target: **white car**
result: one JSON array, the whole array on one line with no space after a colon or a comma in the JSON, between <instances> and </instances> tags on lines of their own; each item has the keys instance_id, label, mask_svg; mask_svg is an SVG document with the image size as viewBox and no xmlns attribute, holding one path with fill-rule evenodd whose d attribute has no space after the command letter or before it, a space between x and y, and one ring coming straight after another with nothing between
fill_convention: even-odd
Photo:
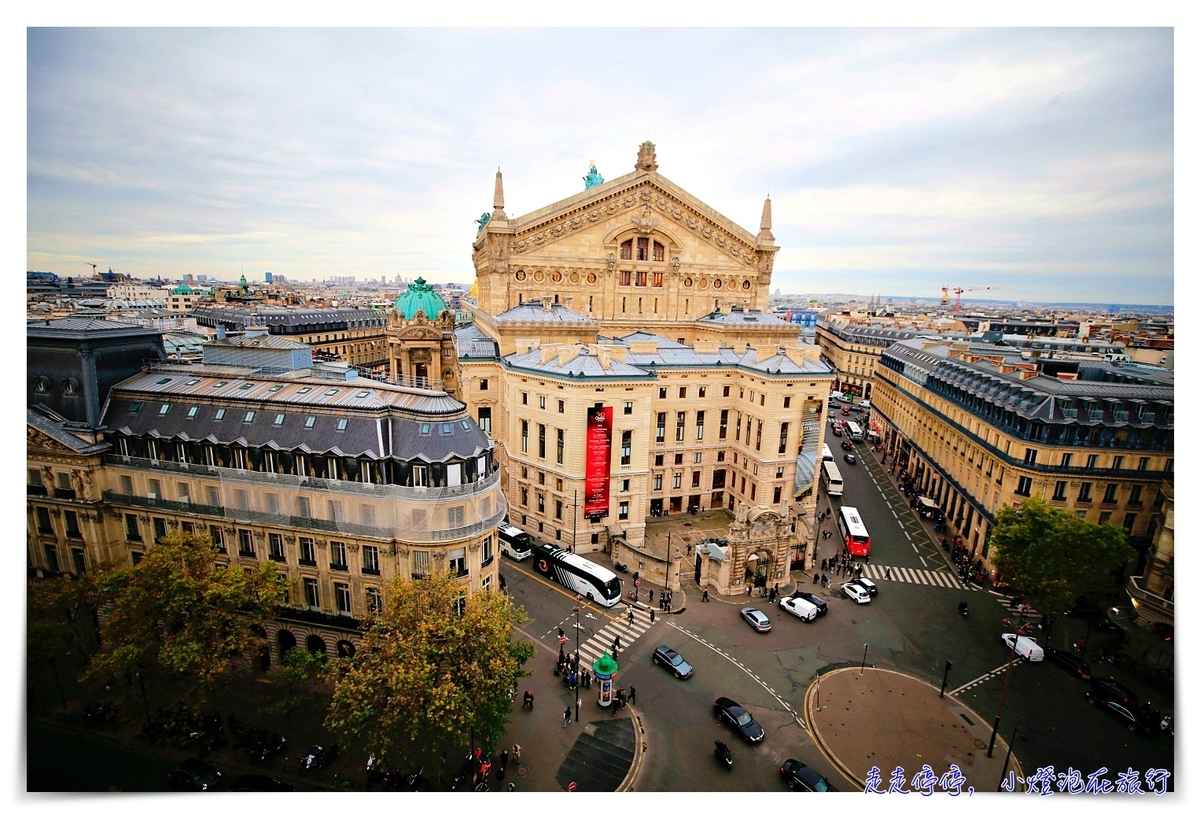
<instances>
[{"instance_id":1,"label":"white car","mask_svg":"<svg viewBox=\"0 0 1200 818\"><path fill-rule=\"evenodd\" d=\"M866 577L859 577L851 581L860 586L872 597L877 595L878 590L876 584Z\"/></svg>"},{"instance_id":2,"label":"white car","mask_svg":"<svg viewBox=\"0 0 1200 818\"><path fill-rule=\"evenodd\" d=\"M870 602L871 598L868 592L861 586L853 582L847 582L841 585L841 589L847 597L853 600L858 604L866 604Z\"/></svg>"},{"instance_id":3,"label":"white car","mask_svg":"<svg viewBox=\"0 0 1200 818\"><path fill-rule=\"evenodd\" d=\"M1044 650L1032 637L1018 636L1013 633L1003 633L1002 638L1005 645L1011 649L1014 645L1015 639L1015 653L1030 662L1039 662L1044 660Z\"/></svg>"},{"instance_id":4,"label":"white car","mask_svg":"<svg viewBox=\"0 0 1200 818\"><path fill-rule=\"evenodd\" d=\"M785 597L780 600L779 604L782 609L796 616L802 620L808 622L814 621L819 614L819 610L817 606L805 599L798 597Z\"/></svg>"}]
</instances>

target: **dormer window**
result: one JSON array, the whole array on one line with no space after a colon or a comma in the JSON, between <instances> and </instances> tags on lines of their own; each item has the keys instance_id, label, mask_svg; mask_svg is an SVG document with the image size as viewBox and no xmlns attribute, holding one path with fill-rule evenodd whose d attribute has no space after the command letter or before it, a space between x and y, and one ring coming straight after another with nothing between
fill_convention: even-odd
<instances>
[{"instance_id":1,"label":"dormer window","mask_svg":"<svg viewBox=\"0 0 1200 818\"><path fill-rule=\"evenodd\" d=\"M346 430L348 423L348 418L340 418L337 422L336 429L340 432Z\"/></svg>"}]
</instances>

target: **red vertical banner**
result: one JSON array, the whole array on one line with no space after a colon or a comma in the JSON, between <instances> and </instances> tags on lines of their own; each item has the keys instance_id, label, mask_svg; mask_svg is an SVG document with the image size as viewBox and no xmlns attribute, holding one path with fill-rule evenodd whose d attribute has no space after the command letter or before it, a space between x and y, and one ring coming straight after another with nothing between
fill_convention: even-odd
<instances>
[{"instance_id":1,"label":"red vertical banner","mask_svg":"<svg viewBox=\"0 0 1200 818\"><path fill-rule=\"evenodd\" d=\"M583 512L586 517L605 517L609 510L609 494L613 407L594 407L588 410L586 438L585 491Z\"/></svg>"}]
</instances>

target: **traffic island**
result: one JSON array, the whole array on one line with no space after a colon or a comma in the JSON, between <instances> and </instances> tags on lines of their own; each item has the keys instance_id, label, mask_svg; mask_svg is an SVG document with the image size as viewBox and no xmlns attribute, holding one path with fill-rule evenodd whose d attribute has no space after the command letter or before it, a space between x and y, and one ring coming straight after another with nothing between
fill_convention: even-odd
<instances>
[{"instance_id":1,"label":"traffic island","mask_svg":"<svg viewBox=\"0 0 1200 818\"><path fill-rule=\"evenodd\" d=\"M998 735L991 759L987 755L992 723L949 695L939 699L939 687L894 670L855 667L835 669L819 676L805 692L805 716L812 735L825 756L860 790L867 790L869 778L875 790L884 792L901 782L905 791L917 791L919 785L912 780L928 765L936 782L935 792L946 791L954 776L943 778L955 764L962 777L961 791L995 792L999 787L1005 765L1022 775L1015 756L1008 757L1008 745ZM921 778L927 781L932 777L927 771Z\"/></svg>"}]
</instances>

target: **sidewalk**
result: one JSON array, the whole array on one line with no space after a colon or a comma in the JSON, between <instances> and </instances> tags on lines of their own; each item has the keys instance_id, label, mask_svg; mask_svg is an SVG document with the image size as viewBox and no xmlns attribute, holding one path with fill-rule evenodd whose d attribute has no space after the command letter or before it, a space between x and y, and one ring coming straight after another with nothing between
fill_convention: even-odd
<instances>
[{"instance_id":1,"label":"sidewalk","mask_svg":"<svg viewBox=\"0 0 1200 818\"><path fill-rule=\"evenodd\" d=\"M875 787L886 792L894 770L901 767L912 791L912 778L927 764L939 779L955 764L965 779L962 791L997 792L1008 747L1003 737L997 736L992 758L986 757L991 731L990 723L951 696L938 697L939 688L900 672L874 668L846 667L820 675L806 691L803 709L811 732L824 755L861 790L866 787L869 771L876 767L880 781ZM1008 760L1008 767L1023 775L1015 754Z\"/></svg>"}]
</instances>

